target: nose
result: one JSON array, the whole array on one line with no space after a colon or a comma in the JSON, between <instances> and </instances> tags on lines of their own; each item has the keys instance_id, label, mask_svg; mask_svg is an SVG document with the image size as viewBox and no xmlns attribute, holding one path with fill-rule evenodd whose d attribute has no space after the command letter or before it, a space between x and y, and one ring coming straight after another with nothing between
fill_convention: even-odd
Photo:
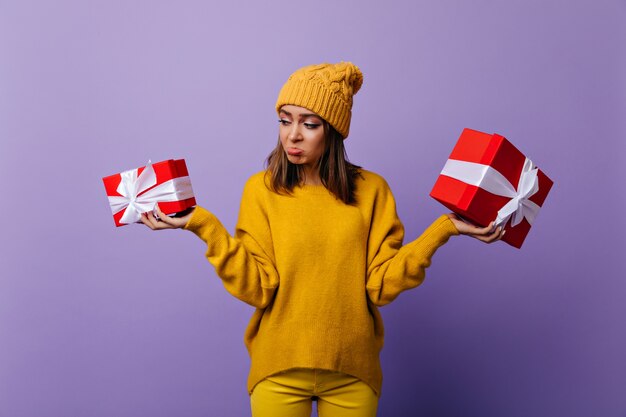
<instances>
[{"instance_id":1,"label":"nose","mask_svg":"<svg viewBox=\"0 0 626 417\"><path fill-rule=\"evenodd\" d=\"M292 142L296 142L302 140L302 138L298 123L292 123L291 129L289 131L288 135L288 139Z\"/></svg>"}]
</instances>

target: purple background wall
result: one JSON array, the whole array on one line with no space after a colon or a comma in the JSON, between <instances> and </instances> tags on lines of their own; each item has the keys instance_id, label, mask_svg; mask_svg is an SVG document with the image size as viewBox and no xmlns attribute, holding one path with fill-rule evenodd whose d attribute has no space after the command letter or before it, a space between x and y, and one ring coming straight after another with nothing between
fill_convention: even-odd
<instances>
[{"instance_id":1,"label":"purple background wall","mask_svg":"<svg viewBox=\"0 0 626 417\"><path fill-rule=\"evenodd\" d=\"M455 238L437 253L424 285L382 309L388 332L382 356L385 377L380 416L626 416L626 311L624 191L626 84L626 1L341 1L289 2L22 1L0 2L0 176L3 180L0 273L0 417L242 416L250 413L245 383L249 361L241 339L252 309L228 295L203 255L204 243L185 231L154 233L139 225L115 229L100 177L154 161L185 157L199 201L233 230L244 180L259 169L278 136L274 103L278 90L291 72L300 66L326 61L352 60L363 69L366 83L355 99L352 130L347 145L351 160L385 176L394 191L409 241L446 210L427 195L463 127L504 134L546 171L556 184L522 250L500 243L489 247L469 238Z\"/></svg>"}]
</instances>

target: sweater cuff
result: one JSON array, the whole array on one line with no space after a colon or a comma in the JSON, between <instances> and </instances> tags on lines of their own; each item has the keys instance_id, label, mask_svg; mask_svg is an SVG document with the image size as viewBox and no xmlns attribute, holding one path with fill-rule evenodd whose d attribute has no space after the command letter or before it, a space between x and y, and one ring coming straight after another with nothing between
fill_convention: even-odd
<instances>
[{"instance_id":1,"label":"sweater cuff","mask_svg":"<svg viewBox=\"0 0 626 417\"><path fill-rule=\"evenodd\" d=\"M437 249L448 241L451 236L459 235L459 232L454 224L447 215L442 215L431 224L418 239L414 242L417 249L424 256L430 259Z\"/></svg>"},{"instance_id":2,"label":"sweater cuff","mask_svg":"<svg viewBox=\"0 0 626 417\"><path fill-rule=\"evenodd\" d=\"M448 235L448 237L455 235L459 235L460 233L448 215L444 214L439 217L433 224L433 226L438 225L443 229L440 231Z\"/></svg>"},{"instance_id":3,"label":"sweater cuff","mask_svg":"<svg viewBox=\"0 0 626 417\"><path fill-rule=\"evenodd\" d=\"M190 219L184 227L184 229L192 232L206 242L214 242L222 237L220 230L225 228L223 226L217 217L207 210L200 206L196 206Z\"/></svg>"}]
</instances>

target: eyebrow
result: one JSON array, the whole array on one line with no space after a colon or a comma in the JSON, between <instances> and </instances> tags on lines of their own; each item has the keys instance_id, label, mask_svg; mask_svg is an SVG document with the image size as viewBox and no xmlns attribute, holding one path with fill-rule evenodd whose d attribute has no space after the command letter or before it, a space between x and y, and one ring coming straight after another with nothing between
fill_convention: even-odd
<instances>
[{"instance_id":1,"label":"eyebrow","mask_svg":"<svg viewBox=\"0 0 626 417\"><path fill-rule=\"evenodd\" d=\"M304 114L300 114L300 116L301 118L306 117L312 117L321 118L320 116L314 113L302 113ZM283 109L282 108L279 112L284 113L289 116L291 116L293 115L289 112Z\"/></svg>"}]
</instances>

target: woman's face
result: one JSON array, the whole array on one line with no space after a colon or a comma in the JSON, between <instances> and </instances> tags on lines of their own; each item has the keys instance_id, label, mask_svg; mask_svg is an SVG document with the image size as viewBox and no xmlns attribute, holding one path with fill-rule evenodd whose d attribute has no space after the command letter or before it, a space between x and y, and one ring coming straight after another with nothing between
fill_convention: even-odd
<instances>
[{"instance_id":1,"label":"woman's face","mask_svg":"<svg viewBox=\"0 0 626 417\"><path fill-rule=\"evenodd\" d=\"M305 165L309 168L314 168L324 152L325 146L323 120L320 116L305 108L293 105L286 105L281 108L279 115L279 135L282 146L287 155L289 161L294 164L301 164Z\"/></svg>"}]
</instances>

